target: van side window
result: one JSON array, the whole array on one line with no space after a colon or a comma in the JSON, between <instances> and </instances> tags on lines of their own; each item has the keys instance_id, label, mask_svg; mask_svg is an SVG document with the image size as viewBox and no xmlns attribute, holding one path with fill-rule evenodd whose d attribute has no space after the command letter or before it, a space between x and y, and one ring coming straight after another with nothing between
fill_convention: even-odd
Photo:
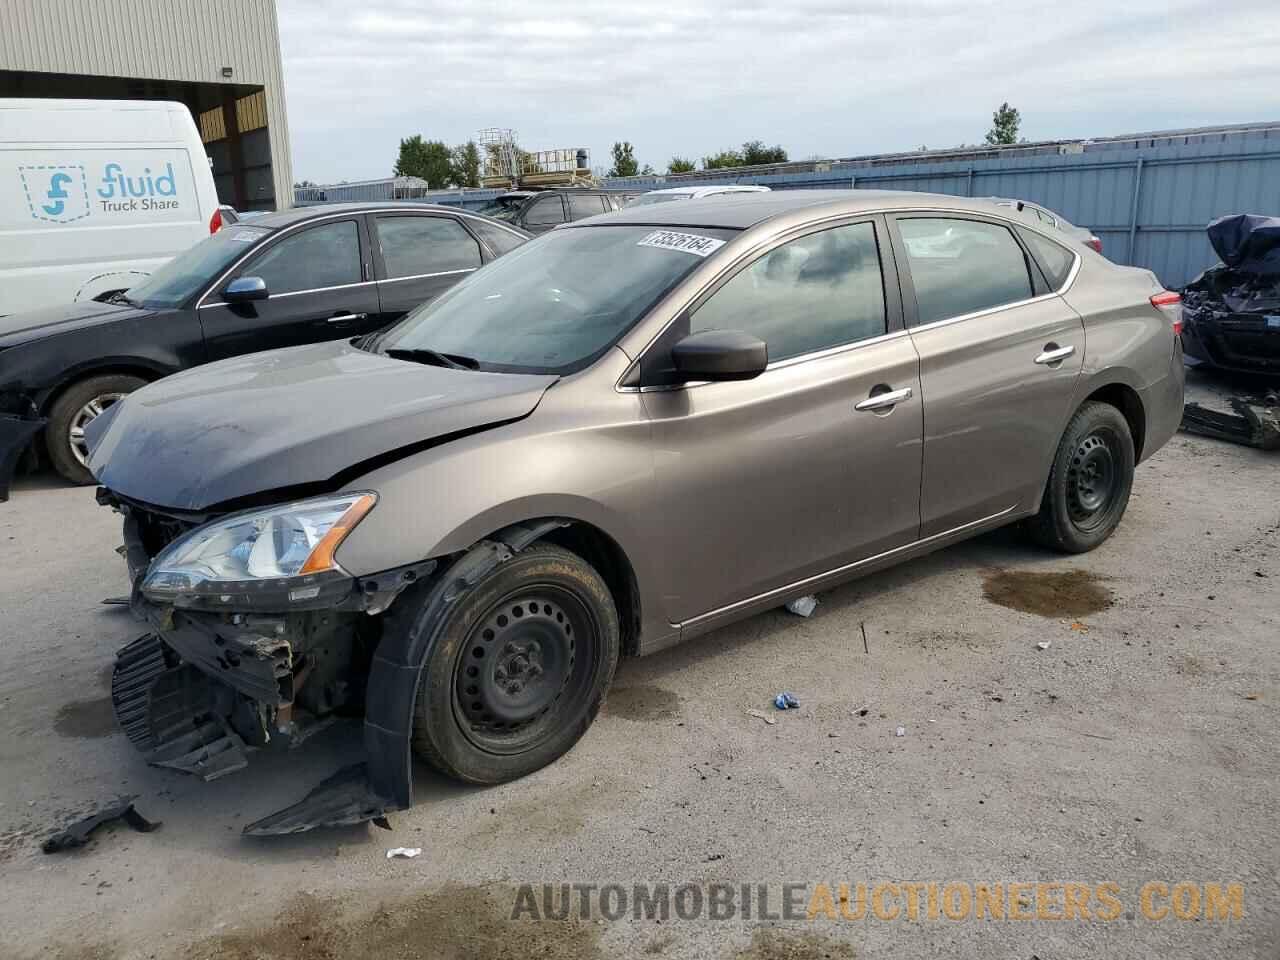
<instances>
[{"instance_id":1,"label":"van side window","mask_svg":"<svg viewBox=\"0 0 1280 960\"><path fill-rule=\"evenodd\" d=\"M256 276L263 279L271 295L319 289L362 282L362 274L357 222L348 220L306 228L278 242L240 271L242 276Z\"/></svg>"},{"instance_id":2,"label":"van side window","mask_svg":"<svg viewBox=\"0 0 1280 960\"><path fill-rule=\"evenodd\" d=\"M872 223L858 223L813 233L781 245L736 274L691 315L691 333L714 329L740 329L765 341L770 362L879 336L886 332L885 294L875 229Z\"/></svg>"},{"instance_id":3,"label":"van side window","mask_svg":"<svg viewBox=\"0 0 1280 960\"><path fill-rule=\"evenodd\" d=\"M896 221L906 250L918 313L917 324L925 324L1031 298L1034 292L1025 253L1005 226L980 221L927 217L902 217Z\"/></svg>"}]
</instances>

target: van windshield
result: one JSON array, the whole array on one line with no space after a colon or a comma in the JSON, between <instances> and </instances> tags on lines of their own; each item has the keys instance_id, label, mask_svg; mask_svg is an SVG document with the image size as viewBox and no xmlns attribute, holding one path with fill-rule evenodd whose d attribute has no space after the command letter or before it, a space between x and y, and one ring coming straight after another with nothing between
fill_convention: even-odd
<instances>
[{"instance_id":1,"label":"van windshield","mask_svg":"<svg viewBox=\"0 0 1280 960\"><path fill-rule=\"evenodd\" d=\"M735 235L736 231L703 227L593 226L555 229L527 243L478 270L439 298L418 308L370 346L378 352L406 356L413 354L463 359L468 366L488 371L565 374L586 367L617 341L669 290Z\"/></svg>"},{"instance_id":2,"label":"van windshield","mask_svg":"<svg viewBox=\"0 0 1280 960\"><path fill-rule=\"evenodd\" d=\"M264 228L235 225L225 227L177 256L152 274L148 279L126 291L125 296L133 303L150 308L176 308L183 304L272 231Z\"/></svg>"}]
</instances>

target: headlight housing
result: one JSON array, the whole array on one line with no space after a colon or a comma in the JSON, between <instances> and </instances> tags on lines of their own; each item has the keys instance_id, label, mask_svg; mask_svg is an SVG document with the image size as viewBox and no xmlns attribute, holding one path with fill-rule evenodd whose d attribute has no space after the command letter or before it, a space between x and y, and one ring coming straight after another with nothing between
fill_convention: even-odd
<instances>
[{"instance_id":1,"label":"headlight housing","mask_svg":"<svg viewBox=\"0 0 1280 960\"><path fill-rule=\"evenodd\" d=\"M337 563L333 555L343 540L376 503L376 493L357 492L305 500L229 515L190 531L162 550L150 564L140 590L149 600L180 607L211 609L259 609L281 610L330 605L350 591L352 578Z\"/></svg>"}]
</instances>

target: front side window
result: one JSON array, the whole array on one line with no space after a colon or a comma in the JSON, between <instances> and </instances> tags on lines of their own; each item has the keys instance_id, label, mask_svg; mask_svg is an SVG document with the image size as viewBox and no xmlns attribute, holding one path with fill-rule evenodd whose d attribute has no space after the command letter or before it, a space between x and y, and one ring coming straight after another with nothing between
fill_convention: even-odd
<instances>
[{"instance_id":1,"label":"front side window","mask_svg":"<svg viewBox=\"0 0 1280 960\"><path fill-rule=\"evenodd\" d=\"M539 199L534 201L525 217L525 222L530 225L544 225L557 224L565 222L563 207L559 195Z\"/></svg>"},{"instance_id":2,"label":"front side window","mask_svg":"<svg viewBox=\"0 0 1280 960\"><path fill-rule=\"evenodd\" d=\"M425 350L466 358L479 369L503 372L567 373L587 366L637 323L660 298L703 262L703 256L731 239L736 231L698 228L694 250L672 248L652 226L596 226L550 231L476 271L434 301L416 309L377 344L378 352Z\"/></svg>"},{"instance_id":3,"label":"front side window","mask_svg":"<svg viewBox=\"0 0 1280 960\"><path fill-rule=\"evenodd\" d=\"M814 233L779 246L734 276L695 311L691 318L690 333L714 329L733 329L749 333L766 342L770 362L883 335L886 331L885 295L875 229L872 223L859 223Z\"/></svg>"},{"instance_id":4,"label":"front side window","mask_svg":"<svg viewBox=\"0 0 1280 960\"><path fill-rule=\"evenodd\" d=\"M158 269L146 280L126 291L126 296L132 301L150 308L177 308L214 280L238 259L271 234L269 229L237 225L220 229L217 233L202 240Z\"/></svg>"},{"instance_id":5,"label":"front side window","mask_svg":"<svg viewBox=\"0 0 1280 960\"><path fill-rule=\"evenodd\" d=\"M315 290L361 282L361 262L357 223L347 220L305 228L281 240L241 270L242 276L255 276L263 279L270 295Z\"/></svg>"},{"instance_id":6,"label":"front side window","mask_svg":"<svg viewBox=\"0 0 1280 960\"><path fill-rule=\"evenodd\" d=\"M481 264L479 244L456 220L447 217L395 216L375 218L376 231L388 279L420 276L427 274L478 268Z\"/></svg>"},{"instance_id":7,"label":"front side window","mask_svg":"<svg viewBox=\"0 0 1280 960\"><path fill-rule=\"evenodd\" d=\"M908 217L897 221L906 251L916 300L919 325L1029 299L1033 294L1029 269L1023 251L1007 227L979 221L928 217Z\"/></svg>"}]
</instances>

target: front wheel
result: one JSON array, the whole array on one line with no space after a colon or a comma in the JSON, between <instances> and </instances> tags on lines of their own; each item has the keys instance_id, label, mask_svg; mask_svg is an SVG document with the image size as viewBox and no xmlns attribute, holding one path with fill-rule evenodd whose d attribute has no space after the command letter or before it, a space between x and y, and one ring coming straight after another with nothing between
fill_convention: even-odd
<instances>
[{"instance_id":1,"label":"front wheel","mask_svg":"<svg viewBox=\"0 0 1280 960\"><path fill-rule=\"evenodd\" d=\"M1132 435L1125 417L1112 405L1092 401L1083 404L1070 421L1060 442L1043 496L1040 511L1029 523L1030 532L1042 544L1070 553L1088 552L1110 537L1124 515L1132 487L1135 459Z\"/></svg>"},{"instance_id":2,"label":"front wheel","mask_svg":"<svg viewBox=\"0 0 1280 960\"><path fill-rule=\"evenodd\" d=\"M448 608L439 625L414 625L433 633L415 702L413 749L441 772L469 783L494 784L521 777L552 762L570 749L594 720L618 662L620 643L618 617L610 592L599 574L576 554L552 544L534 544L483 576Z\"/></svg>"},{"instance_id":3,"label":"front wheel","mask_svg":"<svg viewBox=\"0 0 1280 960\"><path fill-rule=\"evenodd\" d=\"M87 378L68 387L51 406L46 431L46 447L53 466L62 477L76 484L90 484L95 480L87 467L88 453L85 437L85 429L91 421L125 396L145 385L147 381L135 376L120 374L106 374Z\"/></svg>"}]
</instances>

